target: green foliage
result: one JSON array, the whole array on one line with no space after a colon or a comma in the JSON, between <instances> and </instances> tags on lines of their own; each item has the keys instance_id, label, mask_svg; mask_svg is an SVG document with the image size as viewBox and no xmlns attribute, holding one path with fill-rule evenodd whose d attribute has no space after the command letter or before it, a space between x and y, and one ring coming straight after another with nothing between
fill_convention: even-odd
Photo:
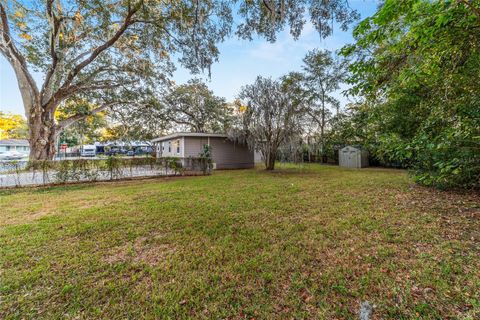
<instances>
[{"instance_id":1,"label":"green foliage","mask_svg":"<svg viewBox=\"0 0 480 320\"><path fill-rule=\"evenodd\" d=\"M61 122L74 116L82 116L81 120L71 123L68 127L64 128L60 134L60 143L66 143L71 146L93 143L93 142L101 140L103 131L107 124L106 112L91 113L97 106L83 99L69 99L67 102L57 109L55 116L56 120Z\"/></svg>"},{"instance_id":2,"label":"green foliage","mask_svg":"<svg viewBox=\"0 0 480 320\"><path fill-rule=\"evenodd\" d=\"M106 169L110 174L110 180L112 180L115 178L119 177L121 175L121 171L122 165L121 167L122 162L121 158L120 158L116 156L110 156L106 159L105 164Z\"/></svg>"},{"instance_id":3,"label":"green foliage","mask_svg":"<svg viewBox=\"0 0 480 320\"><path fill-rule=\"evenodd\" d=\"M26 120L20 115L15 114L11 114L0 111L0 140L5 139L28 139L28 128Z\"/></svg>"},{"instance_id":4,"label":"green foliage","mask_svg":"<svg viewBox=\"0 0 480 320\"><path fill-rule=\"evenodd\" d=\"M145 177L159 175L184 175L187 173L196 175L201 172L204 174L211 174L212 165L211 157L191 157L184 160L186 165L183 165L182 159L175 157L164 157L160 158L150 157L124 158L113 156L103 159L83 159L52 161L47 160L29 161L26 166L24 162L14 161L0 162L0 166L3 168L6 175L5 179L13 179L14 184L19 187L29 185L41 184L46 185L54 183L59 184L78 182L93 182L103 180L114 180L138 177ZM41 183L36 178L37 174L42 174ZM13 186L8 183L1 186Z\"/></svg>"},{"instance_id":5,"label":"green foliage","mask_svg":"<svg viewBox=\"0 0 480 320\"><path fill-rule=\"evenodd\" d=\"M210 145L206 144L204 144L202 148L202 152L199 155L199 157L203 158L207 158L211 159L211 155L212 149Z\"/></svg>"},{"instance_id":6,"label":"green foliage","mask_svg":"<svg viewBox=\"0 0 480 320\"><path fill-rule=\"evenodd\" d=\"M258 76L253 84L244 86L239 93L239 98L245 102L238 101L238 115L236 125L231 132L232 137L242 142L246 142L251 149L260 150L267 170L273 170L278 156L279 148L291 138L295 137L303 131L302 121L306 112L302 100L298 98L297 87L291 77L287 77L277 80L270 78L265 78Z\"/></svg>"},{"instance_id":7,"label":"green foliage","mask_svg":"<svg viewBox=\"0 0 480 320\"><path fill-rule=\"evenodd\" d=\"M153 110L152 105L159 104L160 97L171 83L168 79L175 69L171 57L178 57L178 62L193 73L198 73L208 70L219 57L218 43L223 41L235 31L239 38L251 39L255 34L274 42L277 33L287 26L294 37L298 38L308 18L322 37L329 36L333 30L330 22L336 21L343 30L358 17L358 13L350 8L345 1L318 1L314 0L292 1L219 1L211 0L193 1L189 0L161 1L131 0L127 1L97 0L68 1L63 0L43 1L0 1L0 52L15 70L24 102L25 111L31 127L32 156L36 159L50 159L54 156L55 130L61 129L82 118L82 114L75 114L57 125L52 117L55 111L67 98L85 98L100 106L96 111L110 106L140 114ZM38 87L30 72L32 70L43 72L44 76L42 84ZM45 110L45 117L30 117L38 110ZM152 128L158 129L154 121L147 121ZM45 130L47 137L41 137ZM234 16L237 20L234 28Z\"/></svg>"},{"instance_id":8,"label":"green foliage","mask_svg":"<svg viewBox=\"0 0 480 320\"><path fill-rule=\"evenodd\" d=\"M350 82L354 85L350 92L364 97L368 111L367 122L368 126L363 141L370 146L372 152L380 161L397 163L412 170L415 180L426 185L448 188L455 187L480 188L480 91L478 85L480 78L480 19L478 4L471 2L410 0L406 1L387 0L376 14L360 23L354 32L356 43L343 48L343 54L353 59Z\"/></svg>"},{"instance_id":9,"label":"green foliage","mask_svg":"<svg viewBox=\"0 0 480 320\"><path fill-rule=\"evenodd\" d=\"M204 174L210 174L213 168L212 153L212 149L210 145L206 144L204 144L202 148L202 152L199 154L200 164L201 169Z\"/></svg>"},{"instance_id":10,"label":"green foliage","mask_svg":"<svg viewBox=\"0 0 480 320\"><path fill-rule=\"evenodd\" d=\"M205 83L198 79L193 79L182 85L175 87L171 93L166 98L167 103L166 110L160 110L170 123L175 123L177 130L196 132L226 132L232 121L233 115L233 111L223 98L214 95L213 91L210 90Z\"/></svg>"},{"instance_id":11,"label":"green foliage","mask_svg":"<svg viewBox=\"0 0 480 320\"><path fill-rule=\"evenodd\" d=\"M288 85L288 89L297 100L303 105L305 114L304 125L304 134L309 134L309 143L315 153L323 158L327 155L328 151L326 138L326 134L331 126L333 112L339 113L340 107L340 102L333 94L340 89L340 84L344 82L347 71L347 61L328 50L313 50L308 52L303 60L303 72L292 72L283 78L284 85Z\"/></svg>"}]
</instances>

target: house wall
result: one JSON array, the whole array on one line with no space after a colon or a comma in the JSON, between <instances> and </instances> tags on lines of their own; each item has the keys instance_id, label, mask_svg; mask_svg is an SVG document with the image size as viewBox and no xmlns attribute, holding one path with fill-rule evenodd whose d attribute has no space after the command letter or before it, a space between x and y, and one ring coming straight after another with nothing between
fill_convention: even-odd
<instances>
[{"instance_id":1,"label":"house wall","mask_svg":"<svg viewBox=\"0 0 480 320\"><path fill-rule=\"evenodd\" d=\"M226 138L212 137L184 137L185 141L185 157L198 157L201 153L205 144L210 144L212 152L212 160L215 164L217 169L254 168L254 155L253 151L249 150L247 146L236 143Z\"/></svg>"},{"instance_id":2,"label":"house wall","mask_svg":"<svg viewBox=\"0 0 480 320\"><path fill-rule=\"evenodd\" d=\"M157 143L157 157L179 157L183 158L192 157L199 157L203 150L203 146L207 144L211 145L212 155L212 161L214 162L217 169L254 168L254 152L249 150L247 146L236 143L226 138L214 137L187 137L189 136L162 141ZM178 143L179 149L176 148ZM169 142L171 147L169 148Z\"/></svg>"},{"instance_id":3,"label":"house wall","mask_svg":"<svg viewBox=\"0 0 480 320\"><path fill-rule=\"evenodd\" d=\"M184 137L185 145L185 157L197 157L202 153L203 149L203 145L208 144L214 138L200 137Z\"/></svg>"},{"instance_id":4,"label":"house wall","mask_svg":"<svg viewBox=\"0 0 480 320\"><path fill-rule=\"evenodd\" d=\"M177 138L160 142L158 143L157 148L157 156L160 157L183 157L184 147L184 139L182 136L181 138ZM169 147L170 145L170 149L169 151Z\"/></svg>"}]
</instances>

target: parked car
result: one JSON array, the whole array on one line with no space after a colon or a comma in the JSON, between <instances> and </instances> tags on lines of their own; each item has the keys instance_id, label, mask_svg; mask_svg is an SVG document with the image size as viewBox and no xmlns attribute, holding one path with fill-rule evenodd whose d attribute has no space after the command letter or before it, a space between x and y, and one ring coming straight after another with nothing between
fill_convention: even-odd
<instances>
[{"instance_id":1,"label":"parked car","mask_svg":"<svg viewBox=\"0 0 480 320\"><path fill-rule=\"evenodd\" d=\"M152 148L150 147L146 147L148 148L136 148L135 151L135 155L144 155L152 153Z\"/></svg>"},{"instance_id":2,"label":"parked car","mask_svg":"<svg viewBox=\"0 0 480 320\"><path fill-rule=\"evenodd\" d=\"M127 154L127 151L123 149L113 148L109 150L104 154L108 156L122 155Z\"/></svg>"},{"instance_id":3,"label":"parked car","mask_svg":"<svg viewBox=\"0 0 480 320\"><path fill-rule=\"evenodd\" d=\"M0 152L0 160L19 160L23 158L27 157L27 155L19 152L17 151L6 151L4 152Z\"/></svg>"},{"instance_id":4,"label":"parked car","mask_svg":"<svg viewBox=\"0 0 480 320\"><path fill-rule=\"evenodd\" d=\"M134 156L136 153L132 150L128 150L126 154L128 156Z\"/></svg>"}]
</instances>

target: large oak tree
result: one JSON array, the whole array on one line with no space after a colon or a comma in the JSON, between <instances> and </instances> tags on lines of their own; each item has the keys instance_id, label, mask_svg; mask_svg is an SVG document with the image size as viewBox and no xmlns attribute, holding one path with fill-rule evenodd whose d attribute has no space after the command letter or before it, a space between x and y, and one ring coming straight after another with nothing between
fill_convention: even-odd
<instances>
[{"instance_id":1,"label":"large oak tree","mask_svg":"<svg viewBox=\"0 0 480 320\"><path fill-rule=\"evenodd\" d=\"M191 79L188 83L175 87L170 94L167 95L165 99L166 118L175 129L194 132L225 132L228 128L229 124L232 119L232 108L226 103L225 99L217 96L199 79Z\"/></svg>"},{"instance_id":2,"label":"large oak tree","mask_svg":"<svg viewBox=\"0 0 480 320\"><path fill-rule=\"evenodd\" d=\"M85 118L85 114L74 115L57 123L54 118L55 110L68 98L85 98L99 106L90 112L98 112L111 107L141 106L149 103L159 86L163 86L174 67L168 57L175 55L184 66L195 72L207 69L217 58L219 53L216 44L232 32L233 16L241 20L235 32L241 38L251 39L256 33L270 41L275 41L275 35L287 25L294 36L298 37L308 17L323 37L332 33L332 21L338 22L343 29L357 17L357 13L349 8L346 0L332 0L328 1L306 0L221 1L209 0L50 0L36 1L0 0L0 51L14 69L22 97L29 128L31 150L30 159L49 159L54 156L56 136L65 128L75 122ZM32 70L40 71L44 76L40 85L33 79Z\"/></svg>"}]
</instances>

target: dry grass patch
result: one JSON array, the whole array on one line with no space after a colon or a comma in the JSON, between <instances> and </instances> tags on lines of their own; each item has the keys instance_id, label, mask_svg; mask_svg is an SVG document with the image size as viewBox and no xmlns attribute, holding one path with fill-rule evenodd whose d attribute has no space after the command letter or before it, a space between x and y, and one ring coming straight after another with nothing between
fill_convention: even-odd
<instances>
[{"instance_id":1,"label":"dry grass patch","mask_svg":"<svg viewBox=\"0 0 480 320\"><path fill-rule=\"evenodd\" d=\"M174 254L176 251L176 247L172 244L158 243L156 235L149 237L139 237L132 243L128 243L113 249L104 259L104 261L110 264L121 263L130 263L145 264L151 266L155 266L165 264L170 255Z\"/></svg>"}]
</instances>

